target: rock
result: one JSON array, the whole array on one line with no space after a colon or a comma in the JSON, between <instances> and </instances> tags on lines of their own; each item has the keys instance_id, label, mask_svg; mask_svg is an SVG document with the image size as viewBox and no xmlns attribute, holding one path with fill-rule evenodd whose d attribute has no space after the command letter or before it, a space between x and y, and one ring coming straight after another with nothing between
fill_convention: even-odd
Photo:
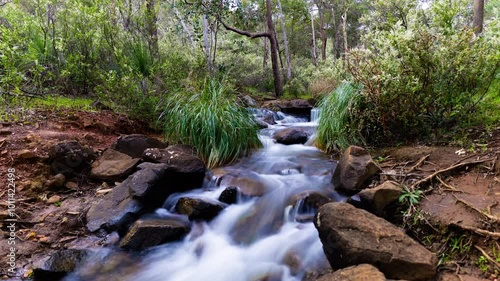
<instances>
[{"instance_id":1,"label":"rock","mask_svg":"<svg viewBox=\"0 0 500 281\"><path fill-rule=\"evenodd\" d=\"M85 170L89 168L91 163L95 157L94 153L91 148L82 146L81 144L76 141L69 141L67 142L63 142L53 145L49 150L49 162L51 165L52 170L56 173L62 173L66 175L76 172L80 172Z\"/></svg>"},{"instance_id":2,"label":"rock","mask_svg":"<svg viewBox=\"0 0 500 281\"><path fill-rule=\"evenodd\" d=\"M332 182L336 189L351 194L357 193L364 188L367 181L374 175L381 171L380 167L373 161L368 151L360 147L354 146L350 146L343 154L335 170L332 178Z\"/></svg>"},{"instance_id":3,"label":"rock","mask_svg":"<svg viewBox=\"0 0 500 281\"><path fill-rule=\"evenodd\" d=\"M375 267L369 264L361 264L359 265L351 266L334 272L323 276L317 279L317 281L386 281L385 276Z\"/></svg>"},{"instance_id":4,"label":"rock","mask_svg":"<svg viewBox=\"0 0 500 281\"><path fill-rule=\"evenodd\" d=\"M13 134L14 133L10 130L5 129L1 129L0 131L0 135L3 136L5 136Z\"/></svg>"},{"instance_id":5,"label":"rock","mask_svg":"<svg viewBox=\"0 0 500 281\"><path fill-rule=\"evenodd\" d=\"M295 128L286 128L288 129L281 130L274 134L273 138L279 143L287 145L296 144L303 144L308 141L308 136L309 136L304 130Z\"/></svg>"},{"instance_id":6,"label":"rock","mask_svg":"<svg viewBox=\"0 0 500 281\"><path fill-rule=\"evenodd\" d=\"M48 198L46 202L49 204L53 204L59 202L61 199L61 197L57 195L53 195L55 196L50 196L52 197Z\"/></svg>"},{"instance_id":7,"label":"rock","mask_svg":"<svg viewBox=\"0 0 500 281\"><path fill-rule=\"evenodd\" d=\"M308 101L300 99L296 99L294 100L276 100L264 102L262 106L263 108L267 108L274 111L281 111L284 113L290 114L302 117L309 118L310 116L311 110L313 107Z\"/></svg>"},{"instance_id":8,"label":"rock","mask_svg":"<svg viewBox=\"0 0 500 281\"><path fill-rule=\"evenodd\" d=\"M278 123L275 122L274 113L272 112L269 112L265 113L262 119L262 121L270 125L274 125Z\"/></svg>"},{"instance_id":9,"label":"rock","mask_svg":"<svg viewBox=\"0 0 500 281\"><path fill-rule=\"evenodd\" d=\"M299 212L308 212L311 210L316 210L325 204L332 202L333 200L323 193L316 191L308 191L292 196L290 204L295 205L302 201L302 203L300 207Z\"/></svg>"},{"instance_id":10,"label":"rock","mask_svg":"<svg viewBox=\"0 0 500 281\"><path fill-rule=\"evenodd\" d=\"M241 98L244 106L246 107L257 108L259 107L259 105L253 98L248 95L246 95Z\"/></svg>"},{"instance_id":11,"label":"rock","mask_svg":"<svg viewBox=\"0 0 500 281\"><path fill-rule=\"evenodd\" d=\"M20 159L22 159L26 160L31 159L38 158L35 154L35 153L30 150L29 150L26 149L19 152L17 157Z\"/></svg>"},{"instance_id":12,"label":"rock","mask_svg":"<svg viewBox=\"0 0 500 281\"><path fill-rule=\"evenodd\" d=\"M443 272L439 274L438 281L461 281L462 279L457 275L453 273L449 272Z\"/></svg>"},{"instance_id":13,"label":"rock","mask_svg":"<svg viewBox=\"0 0 500 281\"><path fill-rule=\"evenodd\" d=\"M199 198L195 198L182 197L178 201L175 208L178 213L184 214L188 216L190 220L210 220L217 216L224 208L224 205L214 202L209 202Z\"/></svg>"},{"instance_id":14,"label":"rock","mask_svg":"<svg viewBox=\"0 0 500 281\"><path fill-rule=\"evenodd\" d=\"M365 189L358 193L362 204L365 204L369 209L374 211L377 214L383 214L384 208L390 204L396 201L400 196L403 189L402 186L392 181L387 181L376 187L368 189Z\"/></svg>"},{"instance_id":15,"label":"rock","mask_svg":"<svg viewBox=\"0 0 500 281\"><path fill-rule=\"evenodd\" d=\"M398 228L390 223L364 210L358 209L347 203L328 203L319 208L315 221L324 250L332 268L338 269L357 264L369 263L377 267L387 278L411 280L429 280L436 274L437 257L405 234Z\"/></svg>"},{"instance_id":16,"label":"rock","mask_svg":"<svg viewBox=\"0 0 500 281\"><path fill-rule=\"evenodd\" d=\"M67 182L65 186L67 187L65 188L72 189L76 189L78 188L78 184L74 182L70 181L71 182Z\"/></svg>"},{"instance_id":17,"label":"rock","mask_svg":"<svg viewBox=\"0 0 500 281\"><path fill-rule=\"evenodd\" d=\"M178 186L180 191L185 191L191 189L200 187L202 185L206 169L205 165L201 159L197 157L194 151L190 146L182 145L172 145L165 149L148 149L144 151L143 159L146 161L156 163L163 163L167 165L168 176L171 177L172 186Z\"/></svg>"},{"instance_id":18,"label":"rock","mask_svg":"<svg viewBox=\"0 0 500 281\"><path fill-rule=\"evenodd\" d=\"M112 149L106 149L103 154L94 161L90 174L91 177L103 180L118 180L124 177L129 175L136 167L140 160L137 158L133 158L126 154L116 151Z\"/></svg>"},{"instance_id":19,"label":"rock","mask_svg":"<svg viewBox=\"0 0 500 281\"><path fill-rule=\"evenodd\" d=\"M223 175L218 178L217 183L218 186L224 186L228 187L233 186L239 188L239 192L244 196L261 196L267 192L267 188L260 178L258 174L253 172L244 172L240 173L228 173Z\"/></svg>"},{"instance_id":20,"label":"rock","mask_svg":"<svg viewBox=\"0 0 500 281\"><path fill-rule=\"evenodd\" d=\"M57 189L63 187L65 182L66 178L61 172L50 179L46 181L45 185L49 188Z\"/></svg>"},{"instance_id":21,"label":"rock","mask_svg":"<svg viewBox=\"0 0 500 281\"><path fill-rule=\"evenodd\" d=\"M255 121L259 129L263 129L268 128L269 125L265 122L263 120L257 119Z\"/></svg>"},{"instance_id":22,"label":"rock","mask_svg":"<svg viewBox=\"0 0 500 281\"><path fill-rule=\"evenodd\" d=\"M34 280L41 281L53 281L60 280L69 273L74 271L78 264L81 264L91 253L91 251L86 249L69 249L65 250L61 250L52 254L49 258L39 262L35 263L33 272Z\"/></svg>"},{"instance_id":23,"label":"rock","mask_svg":"<svg viewBox=\"0 0 500 281\"><path fill-rule=\"evenodd\" d=\"M133 250L142 250L146 248L181 239L185 235L190 231L189 225L183 222L175 220L155 219L151 219L147 220L140 220L136 221L127 234L120 242L120 247Z\"/></svg>"},{"instance_id":24,"label":"rock","mask_svg":"<svg viewBox=\"0 0 500 281\"><path fill-rule=\"evenodd\" d=\"M169 145L155 138L151 138L144 135L138 134L134 134L130 135L125 135L118 138L116 142L112 144L111 148L117 151L128 155L133 158L141 158L145 150L149 148L165 148Z\"/></svg>"},{"instance_id":25,"label":"rock","mask_svg":"<svg viewBox=\"0 0 500 281\"><path fill-rule=\"evenodd\" d=\"M239 191L237 187L233 186L229 186L231 187L228 187L223 191L219 197L218 201L228 204L232 204L237 203L238 195Z\"/></svg>"}]
</instances>

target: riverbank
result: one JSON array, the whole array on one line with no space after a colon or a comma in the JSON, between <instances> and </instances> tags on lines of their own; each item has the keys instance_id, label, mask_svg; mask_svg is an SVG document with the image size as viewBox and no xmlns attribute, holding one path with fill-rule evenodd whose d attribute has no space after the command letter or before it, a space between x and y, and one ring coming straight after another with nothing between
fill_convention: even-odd
<instances>
[{"instance_id":1,"label":"riverbank","mask_svg":"<svg viewBox=\"0 0 500 281\"><path fill-rule=\"evenodd\" d=\"M437 147L417 146L371 150L372 156L383 169L379 181L389 179L411 187L420 181L430 178L418 185L418 189L424 191L415 204L395 204L388 217L394 222L405 227L408 233L436 254L441 260L439 270L461 273L462 280L476 280L471 278L494 280L500 249L496 243L497 223L495 214L500 213L500 207L495 204L500 193L499 173L500 127L473 147ZM57 190L47 188L57 183L47 164L49 147L62 141L75 140L99 152L110 146L122 134L142 133L157 138L162 138L141 123L107 111L95 112L85 112L79 111L59 113L47 111L33 112L33 117L21 123L2 124L0 140L0 152L3 160L1 164L2 178L7 180L9 169L15 169L16 188L15 192L16 240L16 252L15 267L20 275L27 277L34 262L58 250L74 247L77 240L80 246L110 242L91 234L85 226L85 215L92 202L107 193L112 186L107 183L87 178L84 174L65 179L63 185ZM9 204L2 204L3 236L8 238L10 234L5 223L9 217ZM10 246L5 238L0 244L2 263L7 264ZM2 200L10 195L2 188ZM1 274L10 275L7 266ZM416 194L414 190L409 190L408 196Z\"/></svg>"}]
</instances>

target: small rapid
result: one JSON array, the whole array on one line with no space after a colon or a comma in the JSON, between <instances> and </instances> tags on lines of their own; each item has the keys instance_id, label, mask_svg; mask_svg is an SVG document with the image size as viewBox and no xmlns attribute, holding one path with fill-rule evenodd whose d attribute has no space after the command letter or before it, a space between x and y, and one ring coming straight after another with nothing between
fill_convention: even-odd
<instances>
[{"instance_id":1,"label":"small rapid","mask_svg":"<svg viewBox=\"0 0 500 281\"><path fill-rule=\"evenodd\" d=\"M267 280L300 281L307 272L328 268L328 264L322 249L322 245L312 221L316 210L308 195L319 194L337 201L342 199L334 192L330 181L335 163L328 157L313 145L285 145L276 143L272 137L277 132L288 127L296 127L308 131L312 139L317 125L317 117L313 122L281 113L265 112L254 109L252 113L257 117L272 113L277 123L259 131L263 147L233 165L214 169L211 175L200 189L171 195L153 215L160 218L188 219L174 213L176 201L182 197L200 198L209 202L217 201L224 190L235 183L230 180L225 180L227 174L236 175L243 188L253 188L257 185L262 192L256 196L247 196L240 194L235 204L228 205L219 215L209 222L194 222L190 233L181 241L161 245L140 253L135 257L134 272L121 276L118 280L151 281L191 281L196 280L219 281L250 281ZM94 280L83 278L78 272L70 276L65 280Z\"/></svg>"}]
</instances>

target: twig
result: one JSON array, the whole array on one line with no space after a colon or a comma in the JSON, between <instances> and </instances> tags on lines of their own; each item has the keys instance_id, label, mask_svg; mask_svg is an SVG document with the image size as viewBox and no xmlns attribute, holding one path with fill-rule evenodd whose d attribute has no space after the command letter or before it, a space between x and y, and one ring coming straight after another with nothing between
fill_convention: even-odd
<instances>
[{"instance_id":1,"label":"twig","mask_svg":"<svg viewBox=\"0 0 500 281\"><path fill-rule=\"evenodd\" d=\"M477 234L484 236L493 238L497 239L500 238L500 233L496 232L493 232L482 229L466 226L464 225L452 224L464 230L466 230L474 232Z\"/></svg>"},{"instance_id":2,"label":"twig","mask_svg":"<svg viewBox=\"0 0 500 281\"><path fill-rule=\"evenodd\" d=\"M432 180L435 177L443 173L448 172L461 167L465 166L478 164L486 162L493 160L492 158L487 158L489 159L480 160L464 163L457 164L441 170L439 170L423 179L419 181L418 181L412 185L412 188L415 188L420 185L427 182Z\"/></svg>"},{"instance_id":3,"label":"twig","mask_svg":"<svg viewBox=\"0 0 500 281\"><path fill-rule=\"evenodd\" d=\"M481 252L483 256L487 258L491 263L497 267L497 269L500 269L500 264L497 262L492 258L480 247L476 245L474 245L475 248Z\"/></svg>"},{"instance_id":4,"label":"twig","mask_svg":"<svg viewBox=\"0 0 500 281\"><path fill-rule=\"evenodd\" d=\"M425 160L431 155L429 154L427 155L426 155L420 158L417 163L413 166L412 166L408 172L409 173L411 172L422 165Z\"/></svg>"},{"instance_id":5,"label":"twig","mask_svg":"<svg viewBox=\"0 0 500 281\"><path fill-rule=\"evenodd\" d=\"M464 191L458 190L454 187L450 185L445 183L439 176L436 176L437 180L444 186L452 191L462 192Z\"/></svg>"},{"instance_id":6,"label":"twig","mask_svg":"<svg viewBox=\"0 0 500 281\"><path fill-rule=\"evenodd\" d=\"M498 204L498 203L496 200L495 202L487 206L487 210L488 214L492 215L491 208L497 206Z\"/></svg>"},{"instance_id":7,"label":"twig","mask_svg":"<svg viewBox=\"0 0 500 281\"><path fill-rule=\"evenodd\" d=\"M482 212L481 210L473 206L469 203L453 195L456 200L461 203L473 210L482 215L495 222L500 222L500 218L496 216Z\"/></svg>"}]
</instances>

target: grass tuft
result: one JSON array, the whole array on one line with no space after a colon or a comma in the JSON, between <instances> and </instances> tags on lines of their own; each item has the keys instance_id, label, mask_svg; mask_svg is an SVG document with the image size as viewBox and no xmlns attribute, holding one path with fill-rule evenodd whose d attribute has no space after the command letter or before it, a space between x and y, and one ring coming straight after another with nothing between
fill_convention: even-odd
<instances>
[{"instance_id":1,"label":"grass tuft","mask_svg":"<svg viewBox=\"0 0 500 281\"><path fill-rule=\"evenodd\" d=\"M359 133L352 125L352 110L360 97L359 90L351 83L344 82L328 95L327 95L320 101L321 115L318 127L318 144L320 148L328 152L341 151L353 144L360 144L362 139Z\"/></svg>"},{"instance_id":2,"label":"grass tuft","mask_svg":"<svg viewBox=\"0 0 500 281\"><path fill-rule=\"evenodd\" d=\"M161 114L160 119L164 126L165 137L167 141L191 145L195 147L199 155L208 167L212 167L232 162L239 157L247 155L250 150L261 146L257 133L257 127L253 119L244 107L239 106L233 98L228 95L223 85L219 82L211 80L206 83L203 91L194 95L179 94L174 96L167 101L166 110Z\"/></svg>"}]
</instances>

